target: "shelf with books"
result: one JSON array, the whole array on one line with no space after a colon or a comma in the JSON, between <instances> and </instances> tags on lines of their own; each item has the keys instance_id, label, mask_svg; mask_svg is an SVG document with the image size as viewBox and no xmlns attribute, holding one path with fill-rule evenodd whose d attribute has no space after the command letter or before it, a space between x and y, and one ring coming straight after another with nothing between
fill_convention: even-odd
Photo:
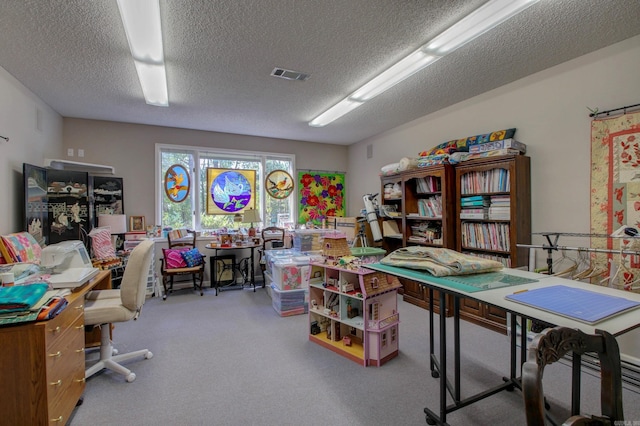
<instances>
[{"instance_id":1,"label":"shelf with books","mask_svg":"<svg viewBox=\"0 0 640 426\"><path fill-rule=\"evenodd\" d=\"M404 223L403 229L405 237L404 244L424 243L435 246L451 248L455 248L455 240L452 202L454 188L452 184L453 168L449 165L436 165L406 172L403 176L404 186Z\"/></svg>"},{"instance_id":2,"label":"shelf with books","mask_svg":"<svg viewBox=\"0 0 640 426\"><path fill-rule=\"evenodd\" d=\"M526 265L528 260L528 253L526 249L518 248L517 244L529 244L531 240L531 217L530 158L523 155L510 155L501 157L491 157L467 161L456 165L455 170L456 193L458 198L456 205L456 230L459 237L456 244L457 251L502 262L506 267L516 267ZM506 314L500 310L463 299L461 303L461 317L500 332L506 332Z\"/></svg>"},{"instance_id":3,"label":"shelf with books","mask_svg":"<svg viewBox=\"0 0 640 426\"><path fill-rule=\"evenodd\" d=\"M452 165L444 164L410 170L391 177L387 176L381 178L383 191L393 182L400 178L400 188L402 192L401 202L383 198L383 204L395 204L400 215L393 225L389 223L383 223L384 247L388 252L410 245L418 245L450 248L455 249L455 225L454 170ZM413 280L401 279L403 286L403 299L408 302L424 308L428 308L429 300L428 292ZM439 297L436 293L434 297L434 311L439 313ZM451 311L447 309L445 314L450 315Z\"/></svg>"}]
</instances>

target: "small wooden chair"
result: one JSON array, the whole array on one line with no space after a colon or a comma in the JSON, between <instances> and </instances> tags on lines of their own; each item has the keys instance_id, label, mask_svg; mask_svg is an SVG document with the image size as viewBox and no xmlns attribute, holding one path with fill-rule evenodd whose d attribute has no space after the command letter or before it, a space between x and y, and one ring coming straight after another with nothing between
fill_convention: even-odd
<instances>
[{"instance_id":1,"label":"small wooden chair","mask_svg":"<svg viewBox=\"0 0 640 426\"><path fill-rule=\"evenodd\" d=\"M594 335L586 334L579 330L565 327L547 328L534 339L528 350L528 358L522 368L522 387L528 426L545 426L544 394L542 383L542 377L545 366L557 361L569 352L578 357L586 353L595 353L599 357L601 373L601 414L588 417L581 415L574 415L565 421L562 425L610 425L617 424L623 420L622 390L622 378L619 348L614 336L607 332L598 329Z\"/></svg>"},{"instance_id":2,"label":"small wooden chair","mask_svg":"<svg viewBox=\"0 0 640 426\"><path fill-rule=\"evenodd\" d=\"M268 250L278 248L283 248L285 244L285 229L277 227L267 227L262 230L262 246L259 250L259 262L263 278L263 283L262 287L264 288L266 283L265 274L266 266L265 251Z\"/></svg>"},{"instance_id":3,"label":"small wooden chair","mask_svg":"<svg viewBox=\"0 0 640 426\"><path fill-rule=\"evenodd\" d=\"M200 295L203 296L203 284L205 265L204 257L202 257L202 261L199 265L180 267L171 267L169 259L164 258L171 253L165 251L162 259L161 269L162 281L164 289L163 300L166 300L168 293L173 292L174 277L182 275L192 275L193 281L193 289L200 289ZM168 249L172 250L179 249L187 250L197 248L196 243L196 232L192 230L178 230L169 232L167 237L168 241ZM199 285L196 281L199 276Z\"/></svg>"}]
</instances>

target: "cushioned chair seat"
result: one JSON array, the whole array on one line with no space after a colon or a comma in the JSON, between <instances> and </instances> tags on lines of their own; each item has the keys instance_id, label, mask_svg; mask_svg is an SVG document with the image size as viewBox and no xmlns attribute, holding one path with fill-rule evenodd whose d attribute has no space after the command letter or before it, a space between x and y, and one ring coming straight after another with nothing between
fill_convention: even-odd
<instances>
[{"instance_id":1,"label":"cushioned chair seat","mask_svg":"<svg viewBox=\"0 0 640 426\"><path fill-rule=\"evenodd\" d=\"M116 289L106 289L104 290L94 290L89 292L86 297L86 300L96 300L114 298L120 299L121 295L120 290Z\"/></svg>"},{"instance_id":2,"label":"cushioned chair seat","mask_svg":"<svg viewBox=\"0 0 640 426\"><path fill-rule=\"evenodd\" d=\"M118 298L112 297L114 298L100 298L93 300L87 300L85 303L85 322L88 324L103 324L113 322L123 322L131 320L135 316L136 312L130 310L123 306L119 297Z\"/></svg>"}]
</instances>

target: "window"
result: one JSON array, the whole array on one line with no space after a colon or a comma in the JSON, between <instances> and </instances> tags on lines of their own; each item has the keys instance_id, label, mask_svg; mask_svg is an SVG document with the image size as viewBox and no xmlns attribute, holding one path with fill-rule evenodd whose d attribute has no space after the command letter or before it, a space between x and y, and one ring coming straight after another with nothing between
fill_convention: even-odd
<instances>
[{"instance_id":1,"label":"window","mask_svg":"<svg viewBox=\"0 0 640 426\"><path fill-rule=\"evenodd\" d=\"M157 168L156 175L156 192L157 196L156 221L162 228L171 227L175 229L185 227L206 231L224 227L230 228L247 227L251 224L234 222L234 214L207 214L207 201L212 189L207 187L207 168L242 170L255 170L255 207L263 220L261 224L254 223L253 227L284 226L286 222L295 222L294 194L284 199L274 198L266 194L264 186L265 177L274 170L283 170L293 176L295 155L214 149L203 147L193 147L157 144L156 149ZM180 178L190 183L190 188L174 200L170 198L170 192L166 188L167 171L174 165L182 165L173 169L190 171L188 179Z\"/></svg>"}]
</instances>

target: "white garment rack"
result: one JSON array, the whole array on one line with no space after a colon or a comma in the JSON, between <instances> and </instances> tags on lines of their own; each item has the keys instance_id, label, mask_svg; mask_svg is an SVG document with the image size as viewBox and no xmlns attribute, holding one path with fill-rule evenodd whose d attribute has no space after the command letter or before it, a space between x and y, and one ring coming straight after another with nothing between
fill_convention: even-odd
<instances>
[{"instance_id":1,"label":"white garment rack","mask_svg":"<svg viewBox=\"0 0 640 426\"><path fill-rule=\"evenodd\" d=\"M573 237L596 238L611 238L615 239L624 238L629 239L638 237L631 237L627 236L621 237L613 237L607 234L572 233L554 232L542 232L538 233L534 233L531 235L541 235L545 237L548 243L541 245L517 244L517 247L543 249L547 251L547 267L549 275L553 273L553 251L561 250L587 252L594 252L625 255L640 255L640 251L634 250L625 250L603 249L587 247L574 247L558 245L557 243L560 236Z\"/></svg>"}]
</instances>

